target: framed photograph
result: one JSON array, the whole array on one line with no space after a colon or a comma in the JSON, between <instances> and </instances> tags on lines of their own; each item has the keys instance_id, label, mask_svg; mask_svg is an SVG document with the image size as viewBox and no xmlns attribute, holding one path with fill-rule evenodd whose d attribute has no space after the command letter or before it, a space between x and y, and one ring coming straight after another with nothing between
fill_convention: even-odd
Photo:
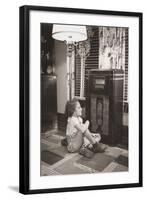
<instances>
[{"instance_id":1,"label":"framed photograph","mask_svg":"<svg viewBox=\"0 0 146 200\"><path fill-rule=\"evenodd\" d=\"M142 13L133 12L113 11L81 9L67 8L32 6L22 6L20 9L20 192L24 194L57 192L121 188L142 186Z\"/></svg>"}]
</instances>

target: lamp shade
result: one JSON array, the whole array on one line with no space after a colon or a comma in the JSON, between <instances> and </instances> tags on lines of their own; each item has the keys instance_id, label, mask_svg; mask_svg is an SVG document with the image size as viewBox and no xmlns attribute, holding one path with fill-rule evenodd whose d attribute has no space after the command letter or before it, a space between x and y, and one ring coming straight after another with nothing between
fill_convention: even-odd
<instances>
[{"instance_id":1,"label":"lamp shade","mask_svg":"<svg viewBox=\"0 0 146 200\"><path fill-rule=\"evenodd\" d=\"M60 25L54 24L53 27L52 33L52 37L57 40L64 41L68 42L67 43L83 41L87 39L87 33L86 26L81 26L75 25L77 26L71 25Z\"/></svg>"}]
</instances>

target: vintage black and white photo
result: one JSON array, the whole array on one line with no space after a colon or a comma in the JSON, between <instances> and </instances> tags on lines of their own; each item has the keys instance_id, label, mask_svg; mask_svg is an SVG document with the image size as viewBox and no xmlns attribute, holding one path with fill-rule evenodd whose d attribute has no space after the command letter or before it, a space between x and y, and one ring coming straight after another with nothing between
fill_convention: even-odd
<instances>
[{"instance_id":1,"label":"vintage black and white photo","mask_svg":"<svg viewBox=\"0 0 146 200\"><path fill-rule=\"evenodd\" d=\"M41 163L41 176L54 175L75 174L92 173L128 171L128 79L128 57L129 53L128 46L128 27L113 27L91 26L85 26L41 23L41 64L40 68L41 76Z\"/></svg>"}]
</instances>

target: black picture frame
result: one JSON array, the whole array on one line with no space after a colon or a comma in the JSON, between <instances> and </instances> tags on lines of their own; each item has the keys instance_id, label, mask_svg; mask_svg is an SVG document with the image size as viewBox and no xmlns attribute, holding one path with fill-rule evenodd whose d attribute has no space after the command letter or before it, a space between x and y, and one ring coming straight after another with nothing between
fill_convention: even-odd
<instances>
[{"instance_id":1,"label":"black picture frame","mask_svg":"<svg viewBox=\"0 0 146 200\"><path fill-rule=\"evenodd\" d=\"M19 189L20 193L25 194L47 193L58 192L77 191L106 189L121 188L138 187L142 187L142 181L143 177L142 172L142 142L143 144L142 137L142 78L142 35L143 29L142 31L143 21L143 14L139 12L133 12L113 11L101 10L79 9L72 8L50 7L27 5L20 7L19 24L19 31L20 36L19 40L20 48L20 117L19 152L20 158L19 167L20 171L19 178L20 176L19 183ZM107 16L105 15L118 16L122 16L126 17L137 18L139 23L139 53L138 51L139 57L139 100L139 134L138 132L139 138L139 158L138 162L139 170L138 175L139 179L138 182L132 183L113 184L109 185L108 184L100 185L88 186L66 187L50 188L38 189L30 189L30 145L29 147L30 139L30 106L31 108L30 101L30 50L29 52L30 44L30 38L29 34L30 30L30 11L50 12L67 13L80 13L90 15L90 14L95 15L100 15Z\"/></svg>"}]
</instances>

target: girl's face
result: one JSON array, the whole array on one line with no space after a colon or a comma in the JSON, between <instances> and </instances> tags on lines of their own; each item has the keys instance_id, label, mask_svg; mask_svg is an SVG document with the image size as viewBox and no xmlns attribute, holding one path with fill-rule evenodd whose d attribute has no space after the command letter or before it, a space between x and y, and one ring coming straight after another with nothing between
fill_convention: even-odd
<instances>
[{"instance_id":1,"label":"girl's face","mask_svg":"<svg viewBox=\"0 0 146 200\"><path fill-rule=\"evenodd\" d=\"M78 103L77 101L75 110L74 114L78 117L82 115L82 110L81 106L79 102Z\"/></svg>"}]
</instances>

